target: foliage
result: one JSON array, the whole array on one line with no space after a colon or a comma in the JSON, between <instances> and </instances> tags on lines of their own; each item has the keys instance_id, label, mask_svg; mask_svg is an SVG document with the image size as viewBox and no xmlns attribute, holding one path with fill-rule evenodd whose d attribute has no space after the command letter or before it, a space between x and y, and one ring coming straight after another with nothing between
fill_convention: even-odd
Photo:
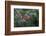
<instances>
[{"instance_id":1,"label":"foliage","mask_svg":"<svg viewBox=\"0 0 46 36\"><path fill-rule=\"evenodd\" d=\"M32 26L34 27L34 26L38 26L39 23L39 10L38 9L14 9L14 27L31 27ZM28 16L30 17L30 19L28 19ZM27 18L25 19L25 18ZM25 17L26 16L26 17ZM24 20L23 19L24 19Z\"/></svg>"}]
</instances>

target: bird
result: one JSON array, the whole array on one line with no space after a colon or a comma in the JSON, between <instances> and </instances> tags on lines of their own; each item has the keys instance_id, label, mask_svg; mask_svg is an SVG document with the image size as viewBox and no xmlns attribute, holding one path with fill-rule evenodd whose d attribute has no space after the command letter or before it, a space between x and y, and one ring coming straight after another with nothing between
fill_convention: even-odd
<instances>
[{"instance_id":1,"label":"bird","mask_svg":"<svg viewBox=\"0 0 46 36\"><path fill-rule=\"evenodd\" d=\"M23 16L22 15L22 20L26 21L31 19L31 15L27 15L27 14Z\"/></svg>"}]
</instances>

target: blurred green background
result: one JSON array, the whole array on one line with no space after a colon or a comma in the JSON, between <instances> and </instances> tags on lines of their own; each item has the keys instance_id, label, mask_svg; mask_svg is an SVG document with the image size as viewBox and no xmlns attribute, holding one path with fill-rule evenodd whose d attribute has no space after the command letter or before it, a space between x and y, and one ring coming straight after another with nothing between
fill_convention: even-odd
<instances>
[{"instance_id":1,"label":"blurred green background","mask_svg":"<svg viewBox=\"0 0 46 36\"><path fill-rule=\"evenodd\" d=\"M34 27L39 26L39 9L19 9L15 8L17 9L14 8L14 27Z\"/></svg>"}]
</instances>

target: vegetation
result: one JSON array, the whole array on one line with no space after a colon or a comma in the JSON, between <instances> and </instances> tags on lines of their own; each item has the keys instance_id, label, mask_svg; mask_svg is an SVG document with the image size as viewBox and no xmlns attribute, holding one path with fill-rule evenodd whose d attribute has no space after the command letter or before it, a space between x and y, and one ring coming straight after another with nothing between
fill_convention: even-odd
<instances>
[{"instance_id":1,"label":"vegetation","mask_svg":"<svg viewBox=\"0 0 46 36\"><path fill-rule=\"evenodd\" d=\"M14 27L30 27L39 26L39 10L37 9L14 9Z\"/></svg>"}]
</instances>

